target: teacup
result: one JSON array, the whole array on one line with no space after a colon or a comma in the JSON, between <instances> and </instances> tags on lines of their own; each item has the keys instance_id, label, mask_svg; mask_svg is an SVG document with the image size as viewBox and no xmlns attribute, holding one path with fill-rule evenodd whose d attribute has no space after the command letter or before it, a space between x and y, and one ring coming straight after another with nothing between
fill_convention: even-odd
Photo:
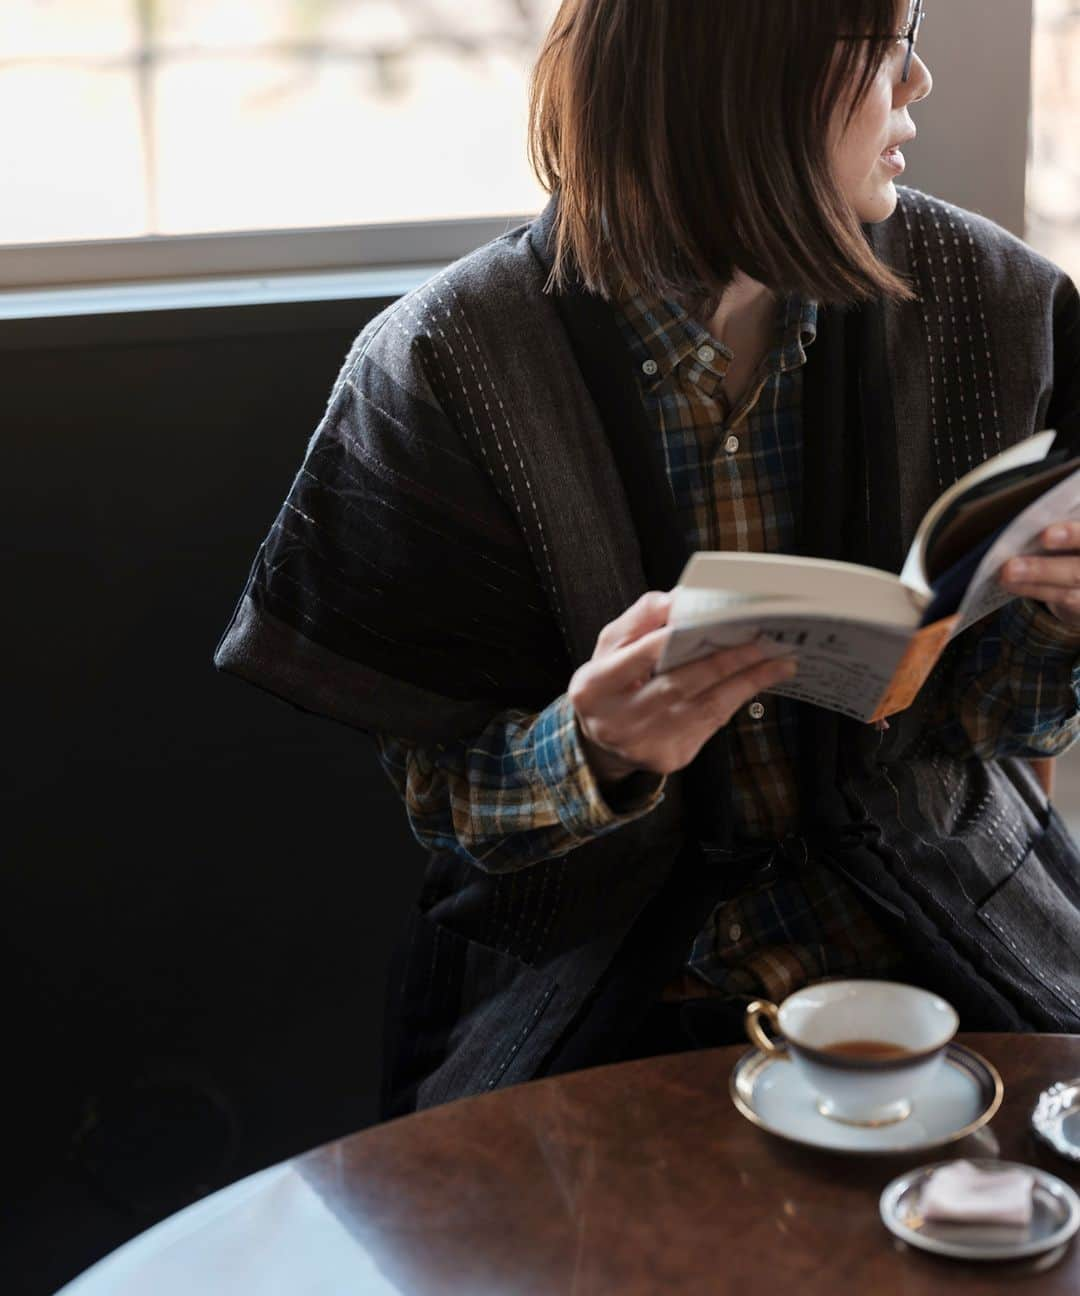
<instances>
[{"instance_id":1,"label":"teacup","mask_svg":"<svg viewBox=\"0 0 1080 1296\"><path fill-rule=\"evenodd\" d=\"M877 1126L901 1121L909 1115L917 1098L931 1087L959 1023L955 1009L935 993L901 983L870 980L837 980L818 983L788 996L779 1007L767 1001L755 1001L746 1008L746 1030L752 1042L767 1053L786 1053L817 1098L817 1107L823 1116L856 1125ZM766 1017L781 1038L774 1040L765 1035L760 1018Z\"/></svg>"}]
</instances>

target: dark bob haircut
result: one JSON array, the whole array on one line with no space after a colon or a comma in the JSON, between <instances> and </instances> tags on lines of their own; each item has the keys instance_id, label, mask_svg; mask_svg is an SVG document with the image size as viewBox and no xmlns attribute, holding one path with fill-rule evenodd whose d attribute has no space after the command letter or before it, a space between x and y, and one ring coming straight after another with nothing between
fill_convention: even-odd
<instances>
[{"instance_id":1,"label":"dark bob haircut","mask_svg":"<svg viewBox=\"0 0 1080 1296\"><path fill-rule=\"evenodd\" d=\"M873 254L855 210L836 185L829 162L830 130L847 124L864 100L898 31L898 0L563 0L532 74L529 157L546 190L559 193L552 285L563 288L573 277L604 298L639 290L692 305L717 301L738 268L779 292L795 292L828 304L847 304L879 297L910 301L912 289Z\"/></svg>"}]
</instances>

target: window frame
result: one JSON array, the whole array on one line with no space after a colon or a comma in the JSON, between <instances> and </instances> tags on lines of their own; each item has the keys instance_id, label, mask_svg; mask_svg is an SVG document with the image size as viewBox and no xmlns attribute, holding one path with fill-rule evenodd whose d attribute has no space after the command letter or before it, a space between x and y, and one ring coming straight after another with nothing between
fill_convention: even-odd
<instances>
[{"instance_id":1,"label":"window frame","mask_svg":"<svg viewBox=\"0 0 1080 1296\"><path fill-rule=\"evenodd\" d=\"M25 291L107 283L131 283L227 276L381 269L450 262L534 218L535 213L466 219L165 236L155 235L123 239L0 245L0 291Z\"/></svg>"},{"instance_id":2,"label":"window frame","mask_svg":"<svg viewBox=\"0 0 1080 1296\"><path fill-rule=\"evenodd\" d=\"M0 245L0 316L4 297L38 291L47 296L82 286L165 283L264 275L267 301L273 298L274 280L290 274L320 274L329 288L336 272L351 274L446 264L531 219L536 213L458 219L184 235L153 235L122 239ZM1032 107L1030 76L1033 0L1016 0L1005 20L986 33L985 72L1003 88L985 104L973 102L960 83L951 88L944 76L935 92L935 115L923 124L908 184L950 197L950 201L983 213L1018 236L1025 238L1027 146ZM920 37L920 52L927 53L932 69L940 49L943 67L959 66L984 0L951 0L936 6Z\"/></svg>"}]
</instances>

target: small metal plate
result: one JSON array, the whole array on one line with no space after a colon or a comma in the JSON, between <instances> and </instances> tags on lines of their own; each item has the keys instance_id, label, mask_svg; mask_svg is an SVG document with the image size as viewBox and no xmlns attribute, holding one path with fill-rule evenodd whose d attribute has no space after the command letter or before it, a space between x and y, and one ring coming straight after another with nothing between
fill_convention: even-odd
<instances>
[{"instance_id":1,"label":"small metal plate","mask_svg":"<svg viewBox=\"0 0 1080 1296\"><path fill-rule=\"evenodd\" d=\"M1031 1115L1031 1126L1035 1133L1052 1149L1069 1160L1080 1162L1080 1078L1054 1084L1040 1095Z\"/></svg>"},{"instance_id":2,"label":"small metal plate","mask_svg":"<svg viewBox=\"0 0 1080 1296\"><path fill-rule=\"evenodd\" d=\"M1063 1246L1080 1229L1080 1201L1073 1189L1055 1176L1035 1167L987 1159L971 1159L970 1164L986 1170L1025 1169L1034 1176L1032 1221L1028 1225L1020 1226L949 1222L923 1219L919 1212L922 1188L929 1175L950 1162L939 1162L906 1172L887 1184L880 1198L880 1215L887 1228L896 1236L912 1246L938 1254L960 1259L1009 1261L1032 1256Z\"/></svg>"}]
</instances>

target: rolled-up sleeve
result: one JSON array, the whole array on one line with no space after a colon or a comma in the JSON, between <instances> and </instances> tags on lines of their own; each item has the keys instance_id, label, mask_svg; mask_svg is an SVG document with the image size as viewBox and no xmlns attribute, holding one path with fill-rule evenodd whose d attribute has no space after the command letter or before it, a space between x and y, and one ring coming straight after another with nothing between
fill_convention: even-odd
<instances>
[{"instance_id":1,"label":"rolled-up sleeve","mask_svg":"<svg viewBox=\"0 0 1080 1296\"><path fill-rule=\"evenodd\" d=\"M937 742L954 754L990 758L1010 755L1033 758L1060 756L1080 737L1080 632L1063 625L1044 605L1023 599L1010 602L986 623L973 627L955 643L938 709L931 727Z\"/></svg>"},{"instance_id":2,"label":"rolled-up sleeve","mask_svg":"<svg viewBox=\"0 0 1080 1296\"><path fill-rule=\"evenodd\" d=\"M605 796L589 767L572 705L565 693L538 714L510 709L497 716L475 738L451 744L416 745L382 734L375 734L381 764L403 799L414 836L428 850L452 850L487 872L508 872L566 854L582 843L612 831L650 812L663 798L664 777L645 773L633 775Z\"/></svg>"}]
</instances>

